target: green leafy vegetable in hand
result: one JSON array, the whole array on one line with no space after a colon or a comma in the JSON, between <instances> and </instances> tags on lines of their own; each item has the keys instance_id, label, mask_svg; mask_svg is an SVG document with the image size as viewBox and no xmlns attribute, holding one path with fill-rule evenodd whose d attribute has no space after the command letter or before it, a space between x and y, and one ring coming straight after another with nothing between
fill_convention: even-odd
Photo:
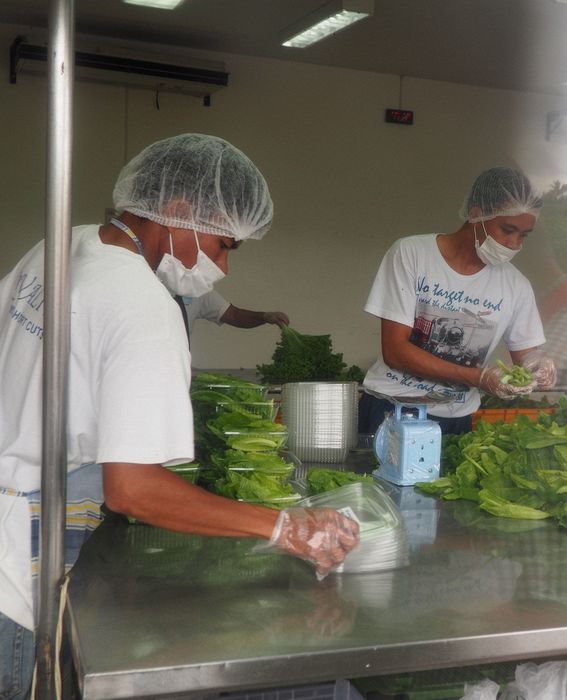
<instances>
[{"instance_id":1,"label":"green leafy vegetable in hand","mask_svg":"<svg viewBox=\"0 0 567 700\"><path fill-rule=\"evenodd\" d=\"M365 373L358 365L352 365L341 374L341 381L354 381L360 384L364 381Z\"/></svg>"},{"instance_id":2,"label":"green leafy vegetable in hand","mask_svg":"<svg viewBox=\"0 0 567 700\"><path fill-rule=\"evenodd\" d=\"M331 335L305 335L285 325L281 332L281 337L272 356L272 364L257 365L257 369L263 381L268 384L275 385L291 382L312 381L358 381L363 374L359 367L353 366L345 372L346 364L343 360L343 355L332 351Z\"/></svg>"},{"instance_id":3,"label":"green leafy vegetable in hand","mask_svg":"<svg viewBox=\"0 0 567 700\"><path fill-rule=\"evenodd\" d=\"M524 367L516 365L507 365L499 359L496 363L503 373L500 381L504 384L508 384L512 386L521 387L527 386L533 382L533 377L531 372Z\"/></svg>"}]
</instances>

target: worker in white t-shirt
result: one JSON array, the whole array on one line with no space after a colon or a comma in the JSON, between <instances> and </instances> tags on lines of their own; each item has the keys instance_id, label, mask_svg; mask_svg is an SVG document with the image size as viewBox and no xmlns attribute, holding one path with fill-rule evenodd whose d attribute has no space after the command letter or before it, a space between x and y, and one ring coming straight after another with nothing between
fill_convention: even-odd
<instances>
[{"instance_id":1,"label":"worker in white t-shirt","mask_svg":"<svg viewBox=\"0 0 567 700\"><path fill-rule=\"evenodd\" d=\"M207 320L219 324L227 324L242 329L254 328L266 324L273 324L282 327L289 324L289 317L282 311L257 311L236 307L225 299L216 291L212 291L198 298L183 297L183 302L185 309L188 331L191 335L195 321L201 319Z\"/></svg>"},{"instance_id":2,"label":"worker in white t-shirt","mask_svg":"<svg viewBox=\"0 0 567 700\"><path fill-rule=\"evenodd\" d=\"M476 179L461 211L464 224L455 233L418 235L399 239L384 256L364 310L380 318L381 350L378 360L367 372L359 414L360 433L374 433L393 406L385 397L418 397L440 392L450 399L449 403L428 404L429 415L440 423L443 432L458 433L470 431L472 427L471 415L480 405L480 391L505 399L535 390L544 391L554 387L556 372L554 362L537 347L546 342L530 282L510 262L534 227L543 202L525 175L519 170L503 167L486 170ZM502 338L514 364L524 366L533 373L533 381L522 388L507 383L502 369L498 365L487 366L488 359Z\"/></svg>"},{"instance_id":3,"label":"worker in white t-shirt","mask_svg":"<svg viewBox=\"0 0 567 700\"><path fill-rule=\"evenodd\" d=\"M358 525L334 510L295 508L279 511L222 498L187 482L164 466L192 461L194 454L190 384L190 352L180 310L171 295L198 297L208 292L228 271L228 254L247 239L260 239L272 224L273 208L268 188L259 170L241 151L219 138L197 134L186 134L151 144L122 169L113 193L117 217L107 224L76 227L72 233L70 295L71 310L67 442L68 453L66 563L71 566L85 537L98 525L102 500L109 509L163 528L196 534L263 538L284 551L312 562L321 576L338 566L358 541ZM29 693L34 656L33 637L37 608L34 604L34 568L37 564L39 491L41 482L42 368L44 292L44 245L41 241L0 282L0 578L0 696L20 700Z\"/></svg>"}]
</instances>

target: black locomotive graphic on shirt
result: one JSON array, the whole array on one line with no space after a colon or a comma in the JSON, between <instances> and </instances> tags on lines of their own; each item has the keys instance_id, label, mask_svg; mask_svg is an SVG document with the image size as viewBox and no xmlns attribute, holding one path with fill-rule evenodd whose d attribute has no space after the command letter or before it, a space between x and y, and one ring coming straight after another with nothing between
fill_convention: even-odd
<instances>
[{"instance_id":1,"label":"black locomotive graphic on shirt","mask_svg":"<svg viewBox=\"0 0 567 700\"><path fill-rule=\"evenodd\" d=\"M425 305L418 307L410 339L415 345L440 358L462 366L473 367L482 366L487 356L489 347L495 331L495 323L486 318L491 312L473 312L464 307L458 312L432 309L430 305Z\"/></svg>"}]
</instances>

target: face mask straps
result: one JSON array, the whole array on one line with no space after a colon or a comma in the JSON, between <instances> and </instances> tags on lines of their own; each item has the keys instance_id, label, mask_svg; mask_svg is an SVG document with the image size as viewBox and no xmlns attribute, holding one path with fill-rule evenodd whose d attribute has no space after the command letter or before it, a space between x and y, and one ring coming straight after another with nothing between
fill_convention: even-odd
<instances>
[{"instance_id":1,"label":"face mask straps","mask_svg":"<svg viewBox=\"0 0 567 700\"><path fill-rule=\"evenodd\" d=\"M200 246L198 236L196 231L194 229L193 231L194 235L198 253L197 255L202 252Z\"/></svg>"},{"instance_id":2,"label":"face mask straps","mask_svg":"<svg viewBox=\"0 0 567 700\"><path fill-rule=\"evenodd\" d=\"M481 220L482 227L486 237L482 244L479 244L476 229L476 224L472 224L475 238L475 250L477 255L482 262L487 265L499 265L510 261L518 253L521 248L516 250L511 249L501 244L488 234L484 224L484 220Z\"/></svg>"},{"instance_id":3,"label":"face mask straps","mask_svg":"<svg viewBox=\"0 0 567 700\"><path fill-rule=\"evenodd\" d=\"M486 230L484 219L482 219L481 222L483 230L483 231L485 234L485 243L489 236L489 235L487 231Z\"/></svg>"},{"instance_id":4,"label":"face mask straps","mask_svg":"<svg viewBox=\"0 0 567 700\"><path fill-rule=\"evenodd\" d=\"M199 255L202 251L200 247L198 236L196 230L191 230L194 234L197 250L196 260L195 264L197 264L198 259ZM169 236L170 250L170 256L175 257L173 250L173 243L171 231L168 229Z\"/></svg>"},{"instance_id":5,"label":"face mask straps","mask_svg":"<svg viewBox=\"0 0 567 700\"><path fill-rule=\"evenodd\" d=\"M172 235L169 231L171 253L165 253L156 271L156 275L173 294L183 296L198 297L207 293L213 289L214 284L224 278L225 274L211 258L201 250L196 232L194 232L197 248L196 262L192 268L186 268L181 260L175 257L173 249Z\"/></svg>"}]
</instances>

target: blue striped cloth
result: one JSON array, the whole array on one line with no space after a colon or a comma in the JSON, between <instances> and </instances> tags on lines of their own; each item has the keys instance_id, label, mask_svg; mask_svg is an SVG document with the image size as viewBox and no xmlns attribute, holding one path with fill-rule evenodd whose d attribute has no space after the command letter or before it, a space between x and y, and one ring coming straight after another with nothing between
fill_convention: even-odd
<instances>
[{"instance_id":1,"label":"blue striped cloth","mask_svg":"<svg viewBox=\"0 0 567 700\"><path fill-rule=\"evenodd\" d=\"M65 571L68 572L75 562L84 543L100 523L102 519L100 507L103 500L102 481L102 469L100 464L85 464L69 474L67 480L67 496L65 542ZM32 573L34 588L34 609L37 610L38 577L39 565L40 513L40 490L27 493L31 514L31 529Z\"/></svg>"}]
</instances>

